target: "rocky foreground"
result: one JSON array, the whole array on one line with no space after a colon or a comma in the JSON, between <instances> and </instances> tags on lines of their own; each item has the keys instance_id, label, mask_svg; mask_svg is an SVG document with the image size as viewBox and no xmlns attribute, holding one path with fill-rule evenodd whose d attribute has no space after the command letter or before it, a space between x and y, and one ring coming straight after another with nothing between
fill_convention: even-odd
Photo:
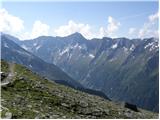
<instances>
[{"instance_id":1,"label":"rocky foreground","mask_svg":"<svg viewBox=\"0 0 160 120\"><path fill-rule=\"evenodd\" d=\"M1 84L1 98L1 118L11 118L15 119L22 118L20 119L26 118L30 119L39 118L49 118L53 119L60 118L104 118L102 119L114 118L158 118L158 114L154 113L138 108L138 112L125 107L123 103L117 103L92 95L79 91L73 89L62 85L57 84L44 78L39 76L31 71L20 65L8 63L4 61L1 61Z\"/></svg>"}]
</instances>

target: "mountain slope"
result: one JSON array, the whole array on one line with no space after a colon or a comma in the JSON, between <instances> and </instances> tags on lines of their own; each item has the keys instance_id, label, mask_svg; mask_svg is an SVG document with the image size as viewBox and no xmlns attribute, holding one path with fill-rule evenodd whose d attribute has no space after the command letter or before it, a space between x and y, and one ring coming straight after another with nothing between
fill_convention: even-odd
<instances>
[{"instance_id":1,"label":"mountain slope","mask_svg":"<svg viewBox=\"0 0 160 120\"><path fill-rule=\"evenodd\" d=\"M43 36L32 40L22 41L18 44L22 47L43 59L44 60L49 63L53 63L65 71L69 75L76 80L77 80L84 86L88 88L104 92L106 95L115 100L127 101L131 103L135 104L143 108L154 111L159 111L159 88L159 83L158 79L159 73L158 63L159 59L159 52L158 39L154 38L140 39L135 39L131 40L126 38L119 38L113 39L105 37L101 39L97 39L87 40L81 35L78 33L76 33L66 37L51 37Z\"/></svg>"},{"instance_id":2,"label":"mountain slope","mask_svg":"<svg viewBox=\"0 0 160 120\"><path fill-rule=\"evenodd\" d=\"M12 61L26 66L30 69L50 79L59 80L64 80L68 82L70 82L68 83L75 86L82 86L79 83L74 80L64 72L56 66L52 64L47 63L42 60L29 52L25 50L9 39L3 35L1 37L1 58L8 61Z\"/></svg>"},{"instance_id":3,"label":"mountain slope","mask_svg":"<svg viewBox=\"0 0 160 120\"><path fill-rule=\"evenodd\" d=\"M148 39L140 41L139 41L138 45L136 45L134 50L130 52L124 44L123 47L122 47L116 48L114 52L109 52L110 55L107 56L107 51L110 51L108 50L103 50L98 58L94 63L95 63L87 77L87 78L84 79L83 83L87 83L87 86L97 89L102 89L111 99L126 101L137 105L140 107L158 112L159 107L159 79L158 81L159 72L158 63L159 59L158 42L156 42L154 38L150 38L152 39ZM99 78L99 81L96 80ZM125 49L123 48L125 46Z\"/></svg>"},{"instance_id":4,"label":"mountain slope","mask_svg":"<svg viewBox=\"0 0 160 120\"><path fill-rule=\"evenodd\" d=\"M5 60L18 63L24 65L33 71L34 71L39 74L50 79L55 81L57 83L65 85L81 91L86 92L90 94L92 94L103 97L104 98L109 100L109 98L101 91L94 90L90 89L88 89L84 87L78 82L74 80L61 70L56 66L52 64L47 63L42 60L34 55L25 50L19 46L9 39L8 38L8 34L6 37L2 36L2 56L1 58ZM9 38L11 38L10 36Z\"/></svg>"},{"instance_id":5,"label":"mountain slope","mask_svg":"<svg viewBox=\"0 0 160 120\"><path fill-rule=\"evenodd\" d=\"M136 112L130 109L124 107L123 104L117 103L112 102L96 96L91 95L57 84L52 81L50 81L39 76L28 69L20 65L12 63L8 63L2 60L1 63L1 76L3 76L2 82L9 75L12 69L14 75L7 85L3 85L1 91L2 95L1 100L2 110L1 112L2 118L7 118L22 119L26 118L30 119L30 118L34 119L43 118L81 118L158 118L158 114L150 112L140 109L137 110L140 112ZM10 70L10 66L15 66L13 67Z\"/></svg>"}]
</instances>

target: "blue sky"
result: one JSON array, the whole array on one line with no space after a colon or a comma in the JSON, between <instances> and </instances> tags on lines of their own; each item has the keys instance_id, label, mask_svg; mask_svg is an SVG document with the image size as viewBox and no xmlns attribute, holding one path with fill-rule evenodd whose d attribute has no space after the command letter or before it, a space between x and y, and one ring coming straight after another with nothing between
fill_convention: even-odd
<instances>
[{"instance_id":1,"label":"blue sky","mask_svg":"<svg viewBox=\"0 0 160 120\"><path fill-rule=\"evenodd\" d=\"M13 30L10 31L9 29L2 28L1 31L9 33L18 37L22 39L31 38L37 37L41 35L62 36L66 36L75 32L79 32L83 34L86 38L90 39L94 37L100 37L100 38L105 36L110 37L128 37L132 38L141 37L148 37L157 36L158 24L158 2L154 1L146 2L147 1L135 2L126 2L128 1L120 2L103 2L105 1L97 2L53 2L46 2L3 2L1 9L3 9L2 14L7 14L13 17L8 17L4 18L3 24L8 24L9 20L4 20L14 17L18 17L19 21L17 20L16 25L18 30L18 22L19 22L20 30L14 31L14 25L9 26L5 25L9 28ZM6 16L8 15L3 15Z\"/></svg>"}]
</instances>

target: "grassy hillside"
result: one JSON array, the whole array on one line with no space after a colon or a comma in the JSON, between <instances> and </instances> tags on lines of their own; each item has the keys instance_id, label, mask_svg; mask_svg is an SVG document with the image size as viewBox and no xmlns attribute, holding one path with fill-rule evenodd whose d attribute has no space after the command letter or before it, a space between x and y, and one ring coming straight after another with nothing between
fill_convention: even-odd
<instances>
[{"instance_id":1,"label":"grassy hillside","mask_svg":"<svg viewBox=\"0 0 160 120\"><path fill-rule=\"evenodd\" d=\"M4 118L31 118L158 118L158 114L143 110L139 108L139 112L136 112L124 107L124 105L120 103L115 103L104 99L97 96L87 94L62 85L60 85L39 76L28 69L20 65L12 63L8 64L6 61L1 61L1 71L5 74L1 82L4 83L7 79L8 75L10 75L10 64L15 64L12 67L14 74L12 78L7 85L1 85L1 102L2 106L1 117ZM2 77L2 72L1 75Z\"/></svg>"}]
</instances>

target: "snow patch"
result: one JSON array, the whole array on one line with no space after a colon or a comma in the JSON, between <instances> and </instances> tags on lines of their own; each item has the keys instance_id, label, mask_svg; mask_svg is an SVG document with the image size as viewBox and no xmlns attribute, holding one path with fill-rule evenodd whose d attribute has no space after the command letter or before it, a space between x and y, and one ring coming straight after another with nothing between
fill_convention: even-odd
<instances>
[{"instance_id":1,"label":"snow patch","mask_svg":"<svg viewBox=\"0 0 160 120\"><path fill-rule=\"evenodd\" d=\"M83 49L82 48L79 44L79 47L78 45L79 49Z\"/></svg>"},{"instance_id":2,"label":"snow patch","mask_svg":"<svg viewBox=\"0 0 160 120\"><path fill-rule=\"evenodd\" d=\"M4 47L9 48L7 44L8 43L4 43Z\"/></svg>"},{"instance_id":3,"label":"snow patch","mask_svg":"<svg viewBox=\"0 0 160 120\"><path fill-rule=\"evenodd\" d=\"M21 51L16 50L17 53L28 56L30 57L31 55L29 53Z\"/></svg>"},{"instance_id":4,"label":"snow patch","mask_svg":"<svg viewBox=\"0 0 160 120\"><path fill-rule=\"evenodd\" d=\"M37 43L34 43L33 46L37 46Z\"/></svg>"},{"instance_id":5,"label":"snow patch","mask_svg":"<svg viewBox=\"0 0 160 120\"><path fill-rule=\"evenodd\" d=\"M61 57L64 53L65 53L69 51L69 48L67 48L63 50L60 54Z\"/></svg>"},{"instance_id":6,"label":"snow patch","mask_svg":"<svg viewBox=\"0 0 160 120\"><path fill-rule=\"evenodd\" d=\"M93 54L89 54L89 57L94 58L95 56Z\"/></svg>"},{"instance_id":7,"label":"snow patch","mask_svg":"<svg viewBox=\"0 0 160 120\"><path fill-rule=\"evenodd\" d=\"M73 48L77 48L79 46L78 43L74 46L73 47Z\"/></svg>"},{"instance_id":8,"label":"snow patch","mask_svg":"<svg viewBox=\"0 0 160 120\"><path fill-rule=\"evenodd\" d=\"M132 44L131 48L130 46L130 51L133 51L135 48L136 47Z\"/></svg>"},{"instance_id":9,"label":"snow patch","mask_svg":"<svg viewBox=\"0 0 160 120\"><path fill-rule=\"evenodd\" d=\"M110 48L115 49L116 49L118 45L116 44L118 43L115 44Z\"/></svg>"},{"instance_id":10,"label":"snow patch","mask_svg":"<svg viewBox=\"0 0 160 120\"><path fill-rule=\"evenodd\" d=\"M90 73L88 73L86 77L86 78L90 78Z\"/></svg>"},{"instance_id":11,"label":"snow patch","mask_svg":"<svg viewBox=\"0 0 160 120\"><path fill-rule=\"evenodd\" d=\"M73 54L69 54L69 61L71 59L72 55Z\"/></svg>"},{"instance_id":12,"label":"snow patch","mask_svg":"<svg viewBox=\"0 0 160 120\"><path fill-rule=\"evenodd\" d=\"M28 50L28 47L23 44L21 47L26 50Z\"/></svg>"},{"instance_id":13,"label":"snow patch","mask_svg":"<svg viewBox=\"0 0 160 120\"><path fill-rule=\"evenodd\" d=\"M31 63L29 66L30 67L32 67Z\"/></svg>"},{"instance_id":14,"label":"snow patch","mask_svg":"<svg viewBox=\"0 0 160 120\"><path fill-rule=\"evenodd\" d=\"M77 48L82 49L82 48L78 43L74 46L70 48Z\"/></svg>"},{"instance_id":15,"label":"snow patch","mask_svg":"<svg viewBox=\"0 0 160 120\"><path fill-rule=\"evenodd\" d=\"M154 49L158 48L158 45L152 45L149 50L150 51L154 50Z\"/></svg>"},{"instance_id":16,"label":"snow patch","mask_svg":"<svg viewBox=\"0 0 160 120\"><path fill-rule=\"evenodd\" d=\"M116 58L113 58L108 61L111 62L112 62L116 60Z\"/></svg>"},{"instance_id":17,"label":"snow patch","mask_svg":"<svg viewBox=\"0 0 160 120\"><path fill-rule=\"evenodd\" d=\"M153 42L148 44L144 47L145 49L153 45Z\"/></svg>"},{"instance_id":18,"label":"snow patch","mask_svg":"<svg viewBox=\"0 0 160 120\"><path fill-rule=\"evenodd\" d=\"M150 51L154 50L154 49L158 48L158 44L155 42L151 42L153 43L149 43L143 48L148 49L146 48L150 47L149 50Z\"/></svg>"},{"instance_id":19,"label":"snow patch","mask_svg":"<svg viewBox=\"0 0 160 120\"><path fill-rule=\"evenodd\" d=\"M37 50L42 46L40 45L36 47L36 51Z\"/></svg>"},{"instance_id":20,"label":"snow patch","mask_svg":"<svg viewBox=\"0 0 160 120\"><path fill-rule=\"evenodd\" d=\"M128 52L128 48L124 47L123 46L124 52Z\"/></svg>"}]
</instances>

